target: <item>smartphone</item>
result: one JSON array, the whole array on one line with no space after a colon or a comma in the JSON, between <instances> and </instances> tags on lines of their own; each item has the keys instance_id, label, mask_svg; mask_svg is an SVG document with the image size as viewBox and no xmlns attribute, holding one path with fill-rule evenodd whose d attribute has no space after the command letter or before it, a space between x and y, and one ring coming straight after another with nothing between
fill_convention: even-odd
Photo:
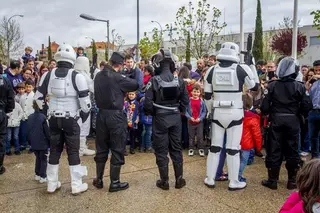
<instances>
[{"instance_id":1,"label":"smartphone","mask_svg":"<svg viewBox=\"0 0 320 213\"><path fill-rule=\"evenodd\" d=\"M276 72L272 71L267 73L269 80L270 80L275 77L275 73Z\"/></svg>"}]
</instances>

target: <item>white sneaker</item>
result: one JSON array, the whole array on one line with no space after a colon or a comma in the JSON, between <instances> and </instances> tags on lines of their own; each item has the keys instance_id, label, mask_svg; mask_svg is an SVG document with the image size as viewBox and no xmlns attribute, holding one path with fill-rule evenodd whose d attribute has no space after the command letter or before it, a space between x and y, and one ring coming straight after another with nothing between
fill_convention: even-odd
<instances>
[{"instance_id":1,"label":"white sneaker","mask_svg":"<svg viewBox=\"0 0 320 213\"><path fill-rule=\"evenodd\" d=\"M205 153L203 149L199 149L199 155L202 157L206 156L205 155Z\"/></svg>"},{"instance_id":2,"label":"white sneaker","mask_svg":"<svg viewBox=\"0 0 320 213\"><path fill-rule=\"evenodd\" d=\"M191 156L195 155L194 154L194 150L193 149L189 149L188 155Z\"/></svg>"},{"instance_id":3,"label":"white sneaker","mask_svg":"<svg viewBox=\"0 0 320 213\"><path fill-rule=\"evenodd\" d=\"M41 177L37 175L35 175L34 178L34 180L39 181L40 181Z\"/></svg>"},{"instance_id":4,"label":"white sneaker","mask_svg":"<svg viewBox=\"0 0 320 213\"><path fill-rule=\"evenodd\" d=\"M46 183L47 182L47 178L40 178L39 183Z\"/></svg>"}]
</instances>

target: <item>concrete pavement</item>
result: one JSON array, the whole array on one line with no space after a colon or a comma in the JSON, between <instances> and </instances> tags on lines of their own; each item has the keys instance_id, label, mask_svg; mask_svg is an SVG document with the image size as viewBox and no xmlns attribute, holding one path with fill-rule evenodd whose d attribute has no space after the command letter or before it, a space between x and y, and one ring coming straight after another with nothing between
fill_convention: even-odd
<instances>
[{"instance_id":1,"label":"concrete pavement","mask_svg":"<svg viewBox=\"0 0 320 213\"><path fill-rule=\"evenodd\" d=\"M146 212L150 213L157 212L167 213L172 212L190 212L249 213L262 212L267 213L278 212L280 207L291 192L285 189L286 185L286 169L282 169L278 191L268 190L260 185L260 181L267 175L262 158L256 158L254 164L246 168L244 175L247 179L249 185L245 190L234 192L228 192L228 182L217 182L215 189L209 189L203 183L205 176L205 168L206 160L197 155L188 158L185 151L184 176L187 181L187 186L179 190L174 188L174 171L170 167L170 191L162 191L155 186L158 175L154 154L138 153L126 157L126 163L121 172L121 181L129 181L130 189L112 194L108 192L109 178L109 161L108 161L104 180L105 188L100 190L95 189L92 185L92 181L95 175L95 165L93 157L81 157L82 164L88 166L88 175L85 180L89 185L89 190L78 196L71 196L70 175L65 152L60 162L59 177L63 187L56 193L50 195L46 193L46 184L40 184L33 180L35 159L34 155L25 153L19 156L5 157L6 174L0 176L0 200L1 212L7 213L11 212L15 213L72 212L82 213L105 212Z\"/></svg>"}]
</instances>

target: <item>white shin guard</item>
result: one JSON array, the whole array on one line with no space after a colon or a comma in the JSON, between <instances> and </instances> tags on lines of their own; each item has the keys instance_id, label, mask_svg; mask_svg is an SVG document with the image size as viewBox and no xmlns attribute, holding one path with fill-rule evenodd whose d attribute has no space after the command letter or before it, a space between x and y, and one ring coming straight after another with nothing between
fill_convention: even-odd
<instances>
[{"instance_id":1,"label":"white shin guard","mask_svg":"<svg viewBox=\"0 0 320 213\"><path fill-rule=\"evenodd\" d=\"M235 154L237 155L231 155L227 154L227 160L228 172L229 186L229 190L237 190L242 189L246 187L246 183L244 182L240 182L239 179L240 158L240 153Z\"/></svg>"},{"instance_id":2,"label":"white shin guard","mask_svg":"<svg viewBox=\"0 0 320 213\"><path fill-rule=\"evenodd\" d=\"M86 138L84 137L80 137L80 148L79 152L80 156L90 156L95 155L96 152L93 150L88 149L86 142Z\"/></svg>"},{"instance_id":3,"label":"white shin guard","mask_svg":"<svg viewBox=\"0 0 320 213\"><path fill-rule=\"evenodd\" d=\"M213 153L209 151L207 159L207 176L204 182L209 188L210 186L214 187L215 183L215 178L217 170L219 164L220 154L222 152L214 153Z\"/></svg>"},{"instance_id":4,"label":"white shin guard","mask_svg":"<svg viewBox=\"0 0 320 213\"><path fill-rule=\"evenodd\" d=\"M74 195L87 191L88 187L88 184L86 183L82 183L82 178L83 176L87 176L87 168L86 166L82 166L79 164L80 165L70 166L71 183L72 193Z\"/></svg>"},{"instance_id":5,"label":"white shin guard","mask_svg":"<svg viewBox=\"0 0 320 213\"><path fill-rule=\"evenodd\" d=\"M48 193L52 193L54 192L61 187L61 183L58 181L58 177L59 165L55 165L49 164L47 166L47 191Z\"/></svg>"}]
</instances>

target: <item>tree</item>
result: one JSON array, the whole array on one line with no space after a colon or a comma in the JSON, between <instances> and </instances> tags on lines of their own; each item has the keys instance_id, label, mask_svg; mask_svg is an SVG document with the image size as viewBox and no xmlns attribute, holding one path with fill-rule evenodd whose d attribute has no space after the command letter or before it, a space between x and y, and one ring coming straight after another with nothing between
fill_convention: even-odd
<instances>
[{"instance_id":1,"label":"tree","mask_svg":"<svg viewBox=\"0 0 320 213\"><path fill-rule=\"evenodd\" d=\"M11 54L9 55L14 57L22 54L24 44L23 43L23 35L21 31L19 23L17 22L13 19L9 20L5 17L2 18L0 25L0 41L1 39L0 46L0 55L4 56L8 61L8 52Z\"/></svg>"},{"instance_id":2,"label":"tree","mask_svg":"<svg viewBox=\"0 0 320 213\"><path fill-rule=\"evenodd\" d=\"M255 27L255 33L253 46L252 53L255 59L258 60L263 59L263 29L262 25L261 8L261 4L260 0L258 0L257 3L257 11Z\"/></svg>"},{"instance_id":3,"label":"tree","mask_svg":"<svg viewBox=\"0 0 320 213\"><path fill-rule=\"evenodd\" d=\"M190 63L191 61L191 52L190 48L191 42L190 32L188 32L186 46L186 53L185 58L186 56L186 62Z\"/></svg>"},{"instance_id":4,"label":"tree","mask_svg":"<svg viewBox=\"0 0 320 213\"><path fill-rule=\"evenodd\" d=\"M189 10L184 6L178 9L176 16L176 20L174 24L177 29L175 32L178 37L177 39L172 39L172 42L177 45L181 42L181 46L187 46L188 35L190 34L191 41L190 46L192 56L198 59L200 58L211 49L213 49L214 39L221 31L226 25L226 23L219 24L219 19L221 15L221 11L215 7L211 7L207 2L207 0L199 0L197 4L197 8L194 7L191 1L189 3ZM168 31L170 28L169 24L165 25Z\"/></svg>"},{"instance_id":5,"label":"tree","mask_svg":"<svg viewBox=\"0 0 320 213\"><path fill-rule=\"evenodd\" d=\"M108 61L109 59L109 55L107 45L108 45L110 44L106 43L105 52L105 60Z\"/></svg>"},{"instance_id":6,"label":"tree","mask_svg":"<svg viewBox=\"0 0 320 213\"><path fill-rule=\"evenodd\" d=\"M51 42L51 39L49 35L48 42L48 51L47 49L48 53L48 60L50 61L52 58Z\"/></svg>"},{"instance_id":7,"label":"tree","mask_svg":"<svg viewBox=\"0 0 320 213\"><path fill-rule=\"evenodd\" d=\"M150 59L152 55L156 53L160 48L161 44L161 34L157 28L154 28L152 32L153 36L152 34L151 38L148 37L146 32L144 33L144 37L140 40L138 48L139 48L141 58L146 59Z\"/></svg>"},{"instance_id":8,"label":"tree","mask_svg":"<svg viewBox=\"0 0 320 213\"><path fill-rule=\"evenodd\" d=\"M320 30L320 10L314 10L316 11L312 11L311 14L311 15L315 15L314 16L313 24L315 28L316 27L319 32ZM318 37L320 38L320 32Z\"/></svg>"},{"instance_id":9,"label":"tree","mask_svg":"<svg viewBox=\"0 0 320 213\"><path fill-rule=\"evenodd\" d=\"M278 54L283 55L289 56L292 55L292 38L293 32L292 25L292 21L289 17L285 17L282 23L279 24L280 28L279 32L272 36L271 46L272 50L277 52ZM297 47L297 52L300 57L303 52L304 48L308 45L307 39L305 35L299 31L298 30Z\"/></svg>"},{"instance_id":10,"label":"tree","mask_svg":"<svg viewBox=\"0 0 320 213\"><path fill-rule=\"evenodd\" d=\"M94 39L92 39L92 61L94 61L94 58L96 54L97 56L97 51L96 44Z\"/></svg>"},{"instance_id":11,"label":"tree","mask_svg":"<svg viewBox=\"0 0 320 213\"><path fill-rule=\"evenodd\" d=\"M271 27L269 31L263 33L263 59L266 60L271 60L273 61L280 57L280 56L277 52L273 51L271 47L272 37L276 34L275 31L275 27ZM259 60L258 58L256 61Z\"/></svg>"},{"instance_id":12,"label":"tree","mask_svg":"<svg viewBox=\"0 0 320 213\"><path fill-rule=\"evenodd\" d=\"M115 47L114 51L119 51L121 47L125 44L125 39L121 38L123 37L121 36L117 33L116 34L115 29L113 29L111 35L112 33L112 42L114 49Z\"/></svg>"}]
</instances>

